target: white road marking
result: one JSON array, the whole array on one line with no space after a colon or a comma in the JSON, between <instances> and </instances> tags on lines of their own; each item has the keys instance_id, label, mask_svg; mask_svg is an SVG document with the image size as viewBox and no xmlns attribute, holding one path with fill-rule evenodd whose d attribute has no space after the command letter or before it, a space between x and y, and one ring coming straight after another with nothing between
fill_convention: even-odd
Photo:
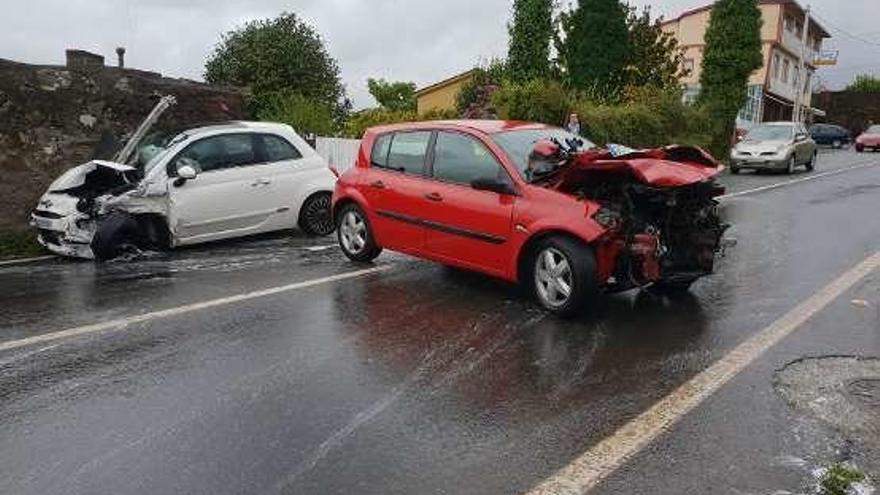
<instances>
[{"instance_id":1,"label":"white road marking","mask_svg":"<svg viewBox=\"0 0 880 495\"><path fill-rule=\"evenodd\" d=\"M52 259L57 259L58 257L54 255L48 255L42 256L29 258L15 259L3 261L0 261L0 266L5 266L23 264L40 261Z\"/></svg>"},{"instance_id":2,"label":"white road marking","mask_svg":"<svg viewBox=\"0 0 880 495\"><path fill-rule=\"evenodd\" d=\"M666 432L680 420L782 339L791 334L807 321L880 266L880 250L842 275L765 328L739 345L704 371L696 375L650 408L595 445L566 466L531 490L526 495L542 495L583 494L596 487L637 453Z\"/></svg>"},{"instance_id":3,"label":"white road marking","mask_svg":"<svg viewBox=\"0 0 880 495\"><path fill-rule=\"evenodd\" d=\"M22 339L0 343L0 352L23 347L39 343L49 342L72 337L81 336L112 329L120 329L132 324L169 317L269 296L363 276L391 269L391 265L383 265L371 268L354 271L256 291L155 311L134 316L111 320L34 336Z\"/></svg>"},{"instance_id":4,"label":"white road marking","mask_svg":"<svg viewBox=\"0 0 880 495\"><path fill-rule=\"evenodd\" d=\"M804 182L815 180L848 172L880 165L880 162L871 161L873 162L865 163L844 168L812 175L805 177L777 183L743 191L723 195L716 198L721 200L758 193Z\"/></svg>"}]
</instances>

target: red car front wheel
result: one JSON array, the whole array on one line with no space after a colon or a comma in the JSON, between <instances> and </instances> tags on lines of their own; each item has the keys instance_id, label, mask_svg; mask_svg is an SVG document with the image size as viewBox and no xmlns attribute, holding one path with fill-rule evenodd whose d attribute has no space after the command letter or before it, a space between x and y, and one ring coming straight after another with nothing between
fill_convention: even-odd
<instances>
[{"instance_id":1,"label":"red car front wheel","mask_svg":"<svg viewBox=\"0 0 880 495\"><path fill-rule=\"evenodd\" d=\"M572 239L560 236L553 236L543 240L537 245L532 258L531 280L534 294L539 303L546 309L561 316L572 316L584 310L588 301L597 294L596 273L596 260L592 249Z\"/></svg>"}]
</instances>

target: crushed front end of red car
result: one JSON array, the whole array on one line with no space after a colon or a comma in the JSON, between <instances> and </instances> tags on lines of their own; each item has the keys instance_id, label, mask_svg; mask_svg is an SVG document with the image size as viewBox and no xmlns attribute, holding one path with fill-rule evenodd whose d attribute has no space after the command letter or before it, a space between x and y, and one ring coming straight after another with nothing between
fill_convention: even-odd
<instances>
[{"instance_id":1,"label":"crushed front end of red car","mask_svg":"<svg viewBox=\"0 0 880 495\"><path fill-rule=\"evenodd\" d=\"M598 281L609 291L626 290L650 285L674 289L686 289L697 279L712 273L717 254L721 249L723 235L729 227L720 219L717 198L726 191L715 179L724 168L705 151L695 147L670 146L662 148L645 150L632 150L620 147L608 149L563 152L564 164L543 182L545 186L595 203L598 207L593 219L608 230L595 245Z\"/></svg>"}]
</instances>

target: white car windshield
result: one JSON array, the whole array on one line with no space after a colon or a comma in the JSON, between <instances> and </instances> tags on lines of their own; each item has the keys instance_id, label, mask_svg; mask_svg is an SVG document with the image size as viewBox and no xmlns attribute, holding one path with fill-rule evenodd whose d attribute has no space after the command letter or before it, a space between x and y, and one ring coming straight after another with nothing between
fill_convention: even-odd
<instances>
[{"instance_id":1,"label":"white car windshield","mask_svg":"<svg viewBox=\"0 0 880 495\"><path fill-rule=\"evenodd\" d=\"M880 134L880 125L875 125L871 126L866 130L866 134Z\"/></svg>"},{"instance_id":2,"label":"white car windshield","mask_svg":"<svg viewBox=\"0 0 880 495\"><path fill-rule=\"evenodd\" d=\"M158 131L146 137L139 147L136 155L137 159L136 166L142 170L143 176L149 175L147 174L160 163L171 148L179 142L187 138L187 134L174 131Z\"/></svg>"}]
</instances>

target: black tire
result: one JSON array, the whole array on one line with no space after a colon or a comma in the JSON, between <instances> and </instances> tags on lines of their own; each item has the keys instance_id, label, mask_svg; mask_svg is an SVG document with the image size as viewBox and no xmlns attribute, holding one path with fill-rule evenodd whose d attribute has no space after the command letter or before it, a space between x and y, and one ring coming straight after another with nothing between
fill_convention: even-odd
<instances>
[{"instance_id":1,"label":"black tire","mask_svg":"<svg viewBox=\"0 0 880 495\"><path fill-rule=\"evenodd\" d=\"M738 175L741 171L740 167L732 166L730 168L731 174L736 175Z\"/></svg>"},{"instance_id":2,"label":"black tire","mask_svg":"<svg viewBox=\"0 0 880 495\"><path fill-rule=\"evenodd\" d=\"M840 149L843 147L843 143L841 140L837 139L832 142L831 145L833 149Z\"/></svg>"},{"instance_id":3,"label":"black tire","mask_svg":"<svg viewBox=\"0 0 880 495\"><path fill-rule=\"evenodd\" d=\"M351 260L358 263L369 263L381 254L382 248L376 244L374 238L369 220L360 207L352 203L344 205L336 214L337 239L344 254ZM356 220L357 224L348 224L352 219ZM362 225L362 229L355 226ZM356 240L351 236L358 236Z\"/></svg>"},{"instance_id":4,"label":"black tire","mask_svg":"<svg viewBox=\"0 0 880 495\"><path fill-rule=\"evenodd\" d=\"M298 224L301 230L308 235L315 236L327 236L333 233L335 225L331 209L331 198L332 194L329 192L319 192L306 199L300 210Z\"/></svg>"},{"instance_id":5,"label":"black tire","mask_svg":"<svg viewBox=\"0 0 880 495\"><path fill-rule=\"evenodd\" d=\"M91 243L92 252L97 260L110 260L140 247L144 242L138 223L132 216L121 212L113 212L100 219Z\"/></svg>"},{"instance_id":6,"label":"black tire","mask_svg":"<svg viewBox=\"0 0 880 495\"><path fill-rule=\"evenodd\" d=\"M855 147L856 152L860 153L864 151L864 146L859 144L856 144Z\"/></svg>"},{"instance_id":7,"label":"black tire","mask_svg":"<svg viewBox=\"0 0 880 495\"><path fill-rule=\"evenodd\" d=\"M816 150L812 156L810 160L806 163L806 170L811 172L815 170L816 165L818 158L818 153Z\"/></svg>"},{"instance_id":8,"label":"black tire","mask_svg":"<svg viewBox=\"0 0 880 495\"><path fill-rule=\"evenodd\" d=\"M576 240L560 236L552 236L542 240L535 246L529 261L528 282L537 301L548 311L562 317L574 316L587 309L589 301L598 295L596 260L592 249ZM549 252L558 260L564 259L568 268L568 275L560 277L565 280L569 292L567 296L541 274L542 269L547 276L546 263L541 259ZM549 295L551 284L553 287L552 292L564 296L556 299Z\"/></svg>"}]
</instances>

